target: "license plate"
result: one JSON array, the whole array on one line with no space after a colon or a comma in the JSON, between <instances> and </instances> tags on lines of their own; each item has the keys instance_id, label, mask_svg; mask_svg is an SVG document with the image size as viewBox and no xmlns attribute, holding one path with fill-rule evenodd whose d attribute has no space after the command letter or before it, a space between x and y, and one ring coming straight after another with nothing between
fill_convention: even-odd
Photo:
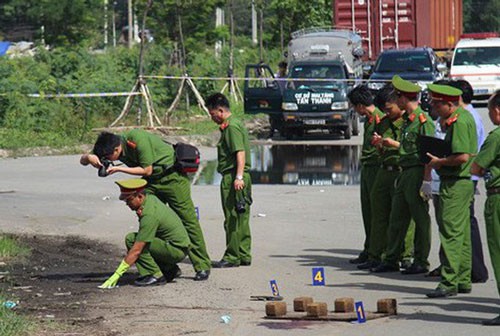
<instances>
[{"instance_id":1,"label":"license plate","mask_svg":"<svg viewBox=\"0 0 500 336\"><path fill-rule=\"evenodd\" d=\"M488 94L488 89L475 89L474 92L475 95L484 94Z\"/></svg>"},{"instance_id":2,"label":"license plate","mask_svg":"<svg viewBox=\"0 0 500 336\"><path fill-rule=\"evenodd\" d=\"M326 124L326 121L323 119L306 119L305 121L304 119L304 124L309 125L322 125Z\"/></svg>"}]
</instances>

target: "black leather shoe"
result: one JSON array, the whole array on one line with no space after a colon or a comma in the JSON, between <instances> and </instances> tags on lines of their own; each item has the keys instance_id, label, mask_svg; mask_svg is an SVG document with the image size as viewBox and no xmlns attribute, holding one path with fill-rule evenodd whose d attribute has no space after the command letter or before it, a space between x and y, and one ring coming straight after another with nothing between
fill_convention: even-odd
<instances>
[{"instance_id":1,"label":"black leather shoe","mask_svg":"<svg viewBox=\"0 0 500 336\"><path fill-rule=\"evenodd\" d=\"M412 262L409 260L402 260L400 264L400 268L405 270L411 267L412 266Z\"/></svg>"},{"instance_id":2,"label":"black leather shoe","mask_svg":"<svg viewBox=\"0 0 500 336\"><path fill-rule=\"evenodd\" d=\"M157 278L151 275L143 277L142 278L135 281L134 284L136 286L151 286L162 285L166 283L167 282L164 276Z\"/></svg>"},{"instance_id":3,"label":"black leather shoe","mask_svg":"<svg viewBox=\"0 0 500 336\"><path fill-rule=\"evenodd\" d=\"M357 265L357 268L361 270L369 270L376 267L381 263L377 261L365 261L367 262Z\"/></svg>"},{"instance_id":4,"label":"black leather shoe","mask_svg":"<svg viewBox=\"0 0 500 336\"><path fill-rule=\"evenodd\" d=\"M457 292L452 290L441 288L440 289L439 287L434 290L426 294L427 297L432 298L442 298L446 297L455 296L457 295Z\"/></svg>"},{"instance_id":5,"label":"black leather shoe","mask_svg":"<svg viewBox=\"0 0 500 336\"><path fill-rule=\"evenodd\" d=\"M213 266L215 268L226 268L239 267L239 265L231 263L227 261L223 260L221 260L221 261L213 263L212 267Z\"/></svg>"},{"instance_id":6,"label":"black leather shoe","mask_svg":"<svg viewBox=\"0 0 500 336\"><path fill-rule=\"evenodd\" d=\"M500 315L495 318L490 320L486 320L482 322L483 325L488 326L499 326L500 324Z\"/></svg>"},{"instance_id":7,"label":"black leather shoe","mask_svg":"<svg viewBox=\"0 0 500 336\"><path fill-rule=\"evenodd\" d=\"M415 274L419 274L426 273L428 272L428 268L420 265L413 264L408 268L406 269L401 271L401 273L406 275Z\"/></svg>"},{"instance_id":8,"label":"black leather shoe","mask_svg":"<svg viewBox=\"0 0 500 336\"><path fill-rule=\"evenodd\" d=\"M463 294L470 294L472 290L471 288L460 288L459 286L458 291L458 293Z\"/></svg>"},{"instance_id":9,"label":"black leather shoe","mask_svg":"<svg viewBox=\"0 0 500 336\"><path fill-rule=\"evenodd\" d=\"M203 281L208 279L210 274L210 270L200 270L202 271L197 271L194 278L194 281Z\"/></svg>"},{"instance_id":10,"label":"black leather shoe","mask_svg":"<svg viewBox=\"0 0 500 336\"><path fill-rule=\"evenodd\" d=\"M431 271L427 274L426 273L426 277L440 277L441 275L441 268L439 265L438 267Z\"/></svg>"},{"instance_id":11,"label":"black leather shoe","mask_svg":"<svg viewBox=\"0 0 500 336\"><path fill-rule=\"evenodd\" d=\"M476 278L472 278L471 282L474 283L485 283L488 279L489 278L482 279Z\"/></svg>"},{"instance_id":12,"label":"black leather shoe","mask_svg":"<svg viewBox=\"0 0 500 336\"><path fill-rule=\"evenodd\" d=\"M249 266L251 265L251 261L241 261L240 266Z\"/></svg>"},{"instance_id":13,"label":"black leather shoe","mask_svg":"<svg viewBox=\"0 0 500 336\"><path fill-rule=\"evenodd\" d=\"M358 257L354 259L350 259L349 262L349 263L354 264L360 264L364 263L368 261L368 258L364 256L358 256Z\"/></svg>"},{"instance_id":14,"label":"black leather shoe","mask_svg":"<svg viewBox=\"0 0 500 336\"><path fill-rule=\"evenodd\" d=\"M392 265L384 263L380 263L379 265L370 269L371 272L376 273L395 272L399 271L399 267L397 266Z\"/></svg>"}]
</instances>

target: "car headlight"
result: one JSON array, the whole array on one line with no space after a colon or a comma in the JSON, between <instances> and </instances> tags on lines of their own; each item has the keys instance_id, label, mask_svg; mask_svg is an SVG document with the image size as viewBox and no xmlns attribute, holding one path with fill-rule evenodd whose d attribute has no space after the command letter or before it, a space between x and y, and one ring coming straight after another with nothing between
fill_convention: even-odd
<instances>
[{"instance_id":1,"label":"car headlight","mask_svg":"<svg viewBox=\"0 0 500 336\"><path fill-rule=\"evenodd\" d=\"M298 109L298 105L295 103L282 103L282 109L286 111L297 111Z\"/></svg>"},{"instance_id":2,"label":"car headlight","mask_svg":"<svg viewBox=\"0 0 500 336\"><path fill-rule=\"evenodd\" d=\"M331 108L331 110L345 110L349 108L349 105L347 101L342 101L344 102L336 102L332 103Z\"/></svg>"},{"instance_id":3,"label":"car headlight","mask_svg":"<svg viewBox=\"0 0 500 336\"><path fill-rule=\"evenodd\" d=\"M381 82L368 82L367 85L368 88L372 90L378 90L382 89L385 85L385 83Z\"/></svg>"},{"instance_id":4,"label":"car headlight","mask_svg":"<svg viewBox=\"0 0 500 336\"><path fill-rule=\"evenodd\" d=\"M282 175L282 180L284 184L297 184L297 183L299 179L299 174L297 173L286 173Z\"/></svg>"}]
</instances>

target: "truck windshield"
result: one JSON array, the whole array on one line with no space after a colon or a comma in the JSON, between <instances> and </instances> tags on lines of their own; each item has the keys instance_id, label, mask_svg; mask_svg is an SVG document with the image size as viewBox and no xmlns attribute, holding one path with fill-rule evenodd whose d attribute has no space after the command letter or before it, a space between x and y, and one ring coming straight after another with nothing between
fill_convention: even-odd
<instances>
[{"instance_id":1,"label":"truck windshield","mask_svg":"<svg viewBox=\"0 0 500 336\"><path fill-rule=\"evenodd\" d=\"M341 82L335 80L339 79L346 80L346 75L342 66L338 65L301 65L293 67L289 78L300 79L309 79L311 80L290 81L288 85L291 89L298 88L336 88ZM313 80L315 79L320 79L317 81Z\"/></svg>"},{"instance_id":2,"label":"truck windshield","mask_svg":"<svg viewBox=\"0 0 500 336\"><path fill-rule=\"evenodd\" d=\"M424 52L396 52L390 53L382 54L377 61L375 67L374 72L420 72L431 71L432 65L429 56Z\"/></svg>"},{"instance_id":3,"label":"truck windshield","mask_svg":"<svg viewBox=\"0 0 500 336\"><path fill-rule=\"evenodd\" d=\"M469 65L500 65L500 46L498 47L476 47L460 48L455 51L455 55L452 65L456 66Z\"/></svg>"}]
</instances>

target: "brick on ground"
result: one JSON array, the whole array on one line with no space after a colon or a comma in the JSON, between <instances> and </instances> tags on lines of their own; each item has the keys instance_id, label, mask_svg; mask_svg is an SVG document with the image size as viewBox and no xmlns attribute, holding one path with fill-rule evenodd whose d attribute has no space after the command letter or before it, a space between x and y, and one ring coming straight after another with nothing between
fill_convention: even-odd
<instances>
[{"instance_id":1,"label":"brick on ground","mask_svg":"<svg viewBox=\"0 0 500 336\"><path fill-rule=\"evenodd\" d=\"M316 317L327 316L328 312L328 308L326 303L322 302L318 302L316 303L312 303L307 305L306 309L307 313L307 316L314 317Z\"/></svg>"},{"instance_id":2,"label":"brick on ground","mask_svg":"<svg viewBox=\"0 0 500 336\"><path fill-rule=\"evenodd\" d=\"M380 313L384 313L392 315L396 315L397 313L397 303L396 299L392 298L384 298L386 299L381 299L377 301L377 312Z\"/></svg>"},{"instance_id":3,"label":"brick on ground","mask_svg":"<svg viewBox=\"0 0 500 336\"><path fill-rule=\"evenodd\" d=\"M285 316L287 312L286 302L267 302L265 308L267 317L268 316Z\"/></svg>"},{"instance_id":4,"label":"brick on ground","mask_svg":"<svg viewBox=\"0 0 500 336\"><path fill-rule=\"evenodd\" d=\"M335 312L340 313L347 313L354 312L354 299L352 298L339 298L335 300Z\"/></svg>"},{"instance_id":5,"label":"brick on ground","mask_svg":"<svg viewBox=\"0 0 500 336\"><path fill-rule=\"evenodd\" d=\"M305 312L308 304L314 303L313 302L313 298L311 297L299 297L295 298L293 303L294 305L294 311L297 312Z\"/></svg>"}]
</instances>

